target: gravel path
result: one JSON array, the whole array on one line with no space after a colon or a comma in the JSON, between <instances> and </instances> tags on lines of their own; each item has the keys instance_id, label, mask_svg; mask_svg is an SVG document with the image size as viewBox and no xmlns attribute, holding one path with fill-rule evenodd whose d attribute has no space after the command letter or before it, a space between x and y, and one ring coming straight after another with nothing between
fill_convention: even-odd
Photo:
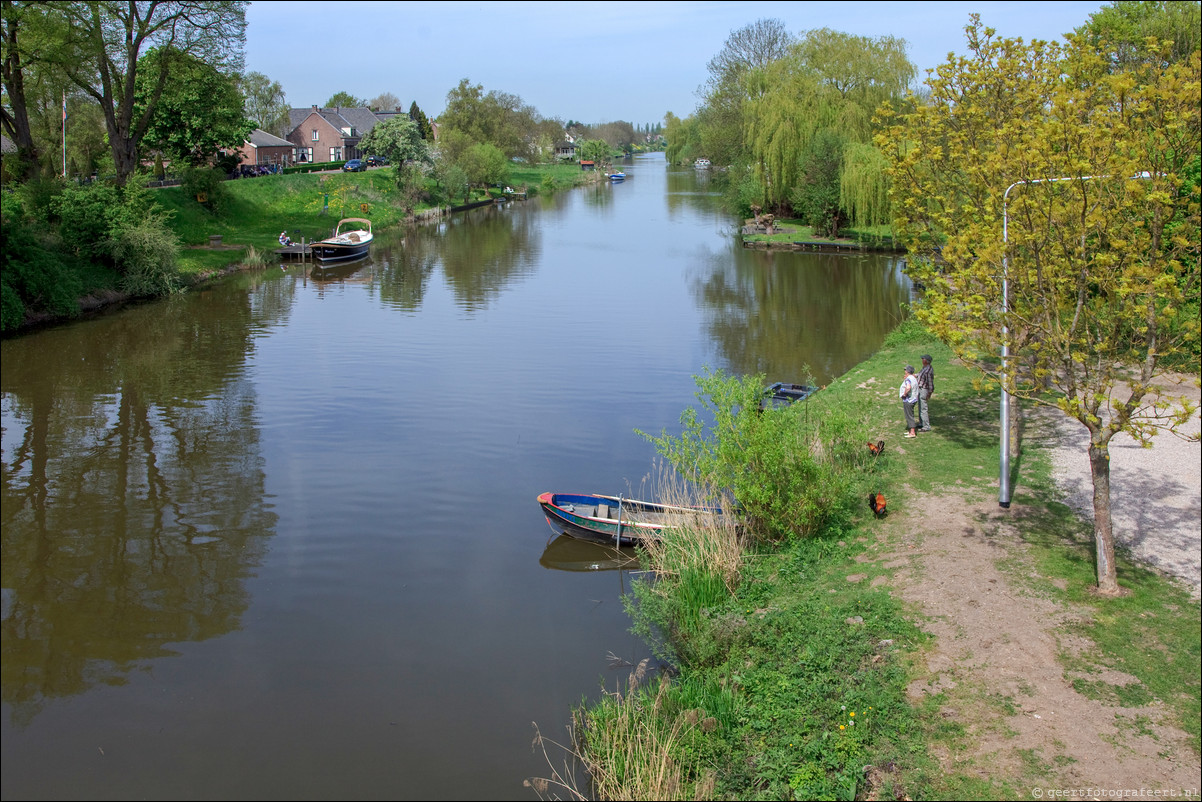
<instances>
[{"instance_id":1,"label":"gravel path","mask_svg":"<svg viewBox=\"0 0 1202 802\"><path fill-rule=\"evenodd\" d=\"M1129 549L1133 557L1189 584L1196 599L1202 594L1202 444L1162 432L1154 438L1152 448L1143 448L1130 436L1120 433L1111 441L1111 500L1116 544ZM1060 413L1052 411L1056 441L1052 454L1053 476L1066 495L1065 503L1092 521L1092 484L1087 454L1088 434L1084 426ZM1190 378L1170 388L1173 393L1199 403L1200 391ZM1195 435L1202 431L1202 423L1197 412L1183 431Z\"/></svg>"}]
</instances>

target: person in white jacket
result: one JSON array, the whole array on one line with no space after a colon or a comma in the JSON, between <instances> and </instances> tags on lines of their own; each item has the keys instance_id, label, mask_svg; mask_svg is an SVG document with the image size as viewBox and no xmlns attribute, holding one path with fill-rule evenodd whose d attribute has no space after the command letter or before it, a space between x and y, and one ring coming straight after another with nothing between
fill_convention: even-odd
<instances>
[{"instance_id":1,"label":"person in white jacket","mask_svg":"<svg viewBox=\"0 0 1202 802\"><path fill-rule=\"evenodd\" d=\"M915 406L919 399L919 391L918 382L912 365L905 365L905 377L899 388L899 398L902 402L907 428L906 438L916 437L917 423L915 419Z\"/></svg>"}]
</instances>

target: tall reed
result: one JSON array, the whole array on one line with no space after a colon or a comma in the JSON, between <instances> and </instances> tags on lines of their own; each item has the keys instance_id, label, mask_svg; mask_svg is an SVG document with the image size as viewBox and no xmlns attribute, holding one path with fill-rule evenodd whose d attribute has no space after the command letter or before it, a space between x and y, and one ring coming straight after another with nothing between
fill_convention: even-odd
<instances>
[{"instance_id":1,"label":"tall reed","mask_svg":"<svg viewBox=\"0 0 1202 802\"><path fill-rule=\"evenodd\" d=\"M661 538L644 544L645 567L660 577L672 577L678 580L697 575L711 575L719 579L728 593L733 593L738 587L743 555L743 547L737 511L728 499L717 501L721 514L711 514L718 495L690 484L671 467L660 463L654 474L653 491L658 502L671 506Z\"/></svg>"}]
</instances>

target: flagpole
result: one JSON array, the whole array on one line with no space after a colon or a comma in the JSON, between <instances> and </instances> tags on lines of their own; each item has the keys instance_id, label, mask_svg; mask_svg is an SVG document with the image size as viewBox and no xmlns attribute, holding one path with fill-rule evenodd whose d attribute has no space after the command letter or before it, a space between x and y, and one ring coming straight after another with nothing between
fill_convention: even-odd
<instances>
[{"instance_id":1,"label":"flagpole","mask_svg":"<svg viewBox=\"0 0 1202 802\"><path fill-rule=\"evenodd\" d=\"M63 142L62 146L63 164L63 178L66 179L67 175L66 152L66 123L67 117L65 91L64 89L63 94L62 110L63 118Z\"/></svg>"}]
</instances>

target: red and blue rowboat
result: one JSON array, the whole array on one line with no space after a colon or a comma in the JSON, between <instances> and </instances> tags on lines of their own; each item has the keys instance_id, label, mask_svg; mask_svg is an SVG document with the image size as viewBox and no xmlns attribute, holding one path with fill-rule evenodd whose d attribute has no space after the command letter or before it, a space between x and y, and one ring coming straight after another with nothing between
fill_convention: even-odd
<instances>
[{"instance_id":1,"label":"red and blue rowboat","mask_svg":"<svg viewBox=\"0 0 1202 802\"><path fill-rule=\"evenodd\" d=\"M697 515L719 515L723 512L717 507L685 507L597 494L573 494L543 493L537 497L550 527L567 535L591 541L620 545L628 545L659 538L664 530L684 525Z\"/></svg>"}]
</instances>

